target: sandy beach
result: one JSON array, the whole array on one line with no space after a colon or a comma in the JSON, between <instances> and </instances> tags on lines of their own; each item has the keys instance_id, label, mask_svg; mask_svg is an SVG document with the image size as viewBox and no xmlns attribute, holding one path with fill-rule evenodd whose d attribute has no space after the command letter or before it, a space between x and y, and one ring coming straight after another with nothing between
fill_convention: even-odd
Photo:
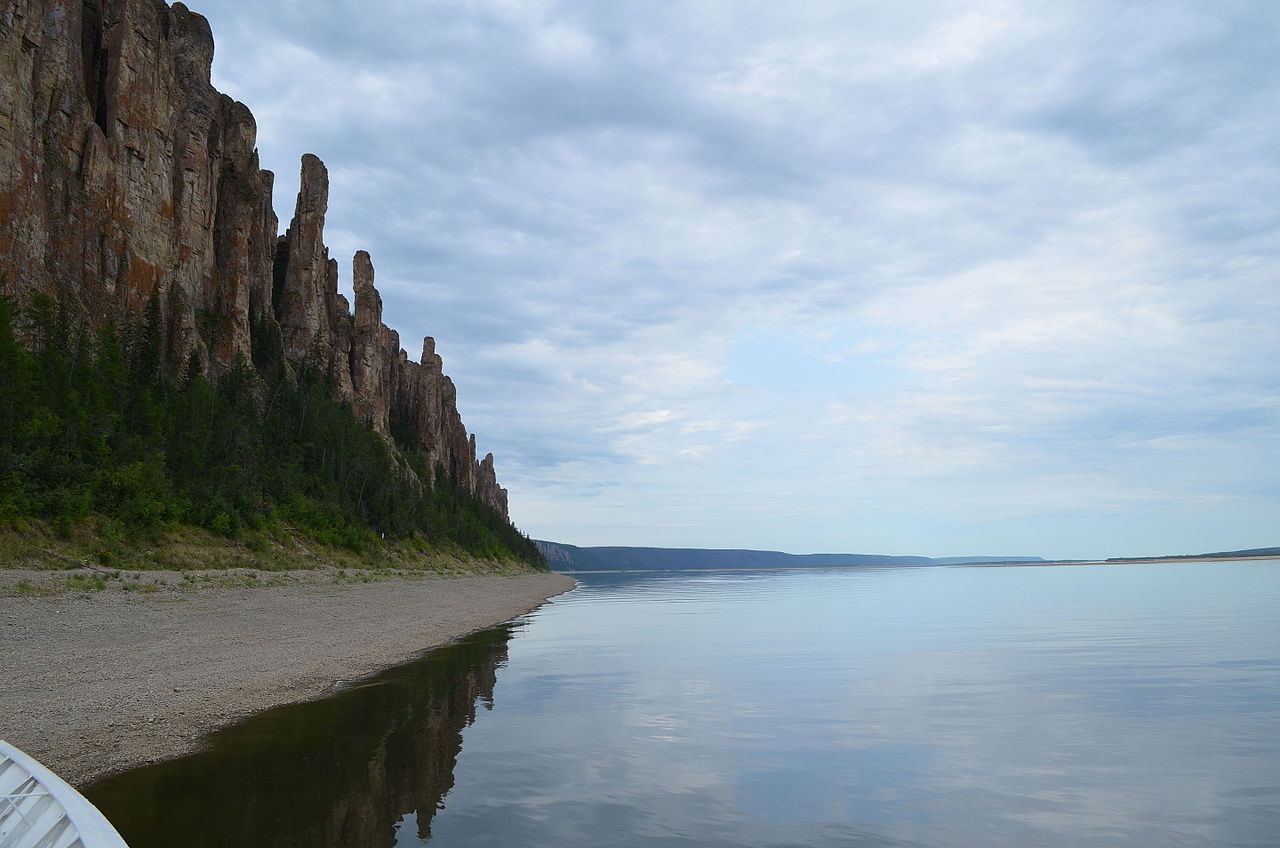
<instances>
[{"instance_id":1,"label":"sandy beach","mask_svg":"<svg viewBox=\"0 0 1280 848\"><path fill-rule=\"evenodd\" d=\"M574 587L572 578L554 573L516 576L452 577L358 583L246 587L173 588L147 593L114 589L54 596L0 596L0 641L5 659L0 677L0 736L32 754L72 783L84 783L99 775L197 750L205 733L270 707L320 697L338 684L399 663L466 634L513 618ZM5 572L7 585L23 575Z\"/></svg>"}]
</instances>

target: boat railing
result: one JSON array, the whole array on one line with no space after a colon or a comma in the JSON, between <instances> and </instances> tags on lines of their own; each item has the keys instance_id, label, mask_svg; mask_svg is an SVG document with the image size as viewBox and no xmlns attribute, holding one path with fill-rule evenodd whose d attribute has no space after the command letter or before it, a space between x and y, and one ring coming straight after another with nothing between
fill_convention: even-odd
<instances>
[{"instance_id":1,"label":"boat railing","mask_svg":"<svg viewBox=\"0 0 1280 848\"><path fill-rule=\"evenodd\" d=\"M105 817L80 793L36 760L10 744L0 740L0 848L127 848L126 844Z\"/></svg>"}]
</instances>

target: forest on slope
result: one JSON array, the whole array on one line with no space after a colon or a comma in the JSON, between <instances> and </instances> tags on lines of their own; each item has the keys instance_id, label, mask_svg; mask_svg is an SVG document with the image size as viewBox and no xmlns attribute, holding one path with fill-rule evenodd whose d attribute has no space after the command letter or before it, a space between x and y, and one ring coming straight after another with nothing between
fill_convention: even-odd
<instances>
[{"instance_id":1,"label":"forest on slope","mask_svg":"<svg viewBox=\"0 0 1280 848\"><path fill-rule=\"evenodd\" d=\"M457 410L456 391L429 336L415 361L385 323L368 252L353 255L350 302L340 291L338 264L323 241L329 191L328 172L318 156L303 154L294 215L282 234L274 208L275 175L259 166L256 121L248 108L212 87L213 37L208 21L182 4L152 0L15 0L0 11L0 214L0 560L27 559L33 549L83 563L85 550L105 563L142 549L173 548L180 537L267 554L294 565L303 543L376 561L437 557L543 564L539 551L509 522L506 490L498 483L492 453L481 457Z\"/></svg>"},{"instance_id":2,"label":"forest on slope","mask_svg":"<svg viewBox=\"0 0 1280 848\"><path fill-rule=\"evenodd\" d=\"M194 526L258 552L298 534L324 546L372 556L393 546L401 553L450 553L488 560L515 560L542 566L537 547L494 509L463 490L441 469L429 470L412 444L386 441L334 394L329 376L313 368L289 373L279 346L265 327L253 363L243 363L211 382L193 356L182 374L171 374L161 366L162 324L154 297L144 315L119 327L109 322L98 331L65 304L38 293L27 309L16 309L11 298L0 293L0 527L31 530L33 521L60 539L86 541L101 565L115 565L132 541L163 542L166 533Z\"/></svg>"}]
</instances>

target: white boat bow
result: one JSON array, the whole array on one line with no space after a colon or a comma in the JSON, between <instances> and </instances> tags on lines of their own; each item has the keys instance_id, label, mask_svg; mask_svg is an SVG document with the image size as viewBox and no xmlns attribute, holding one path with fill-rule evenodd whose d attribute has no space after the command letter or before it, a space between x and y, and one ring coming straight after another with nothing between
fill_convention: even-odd
<instances>
[{"instance_id":1,"label":"white boat bow","mask_svg":"<svg viewBox=\"0 0 1280 848\"><path fill-rule=\"evenodd\" d=\"M72 787L33 758L0 739L0 848L128 848L123 839L97 808Z\"/></svg>"}]
</instances>

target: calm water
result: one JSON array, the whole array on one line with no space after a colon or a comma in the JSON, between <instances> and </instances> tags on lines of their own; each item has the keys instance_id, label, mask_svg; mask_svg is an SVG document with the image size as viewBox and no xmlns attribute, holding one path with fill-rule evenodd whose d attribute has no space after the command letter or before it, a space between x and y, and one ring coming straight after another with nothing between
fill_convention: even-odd
<instances>
[{"instance_id":1,"label":"calm water","mask_svg":"<svg viewBox=\"0 0 1280 848\"><path fill-rule=\"evenodd\" d=\"M218 736L212 752L118 776L88 791L135 848L151 846L770 846L1273 846L1280 842L1280 561L1243 563L582 576L580 589L514 624L491 630L318 703L272 711Z\"/></svg>"}]
</instances>

